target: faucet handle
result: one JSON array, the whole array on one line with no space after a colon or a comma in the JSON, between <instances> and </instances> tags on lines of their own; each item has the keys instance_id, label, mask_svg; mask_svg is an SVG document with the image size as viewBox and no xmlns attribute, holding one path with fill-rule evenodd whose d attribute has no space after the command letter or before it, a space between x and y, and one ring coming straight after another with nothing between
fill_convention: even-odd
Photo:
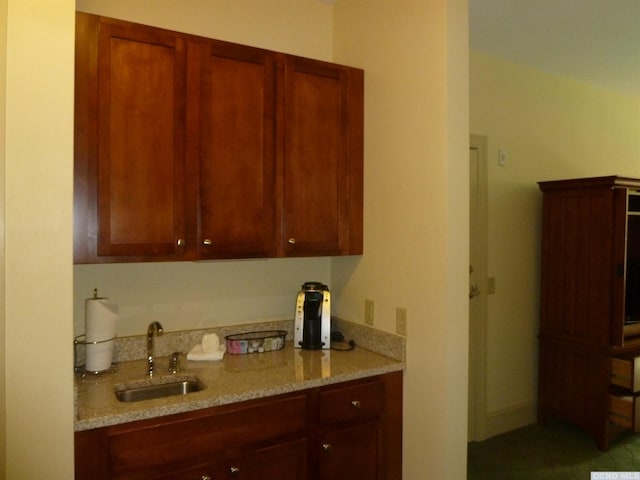
<instances>
[{"instance_id":1,"label":"faucet handle","mask_svg":"<svg viewBox=\"0 0 640 480\"><path fill-rule=\"evenodd\" d=\"M179 363L181 352L173 352L170 357L169 362L169 372L174 374L178 372L179 370Z\"/></svg>"}]
</instances>

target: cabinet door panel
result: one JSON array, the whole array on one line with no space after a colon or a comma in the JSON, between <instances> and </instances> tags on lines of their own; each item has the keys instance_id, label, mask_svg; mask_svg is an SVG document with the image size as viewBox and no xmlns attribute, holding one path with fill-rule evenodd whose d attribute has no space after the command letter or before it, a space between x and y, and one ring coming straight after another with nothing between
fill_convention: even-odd
<instances>
[{"instance_id":1,"label":"cabinet door panel","mask_svg":"<svg viewBox=\"0 0 640 480\"><path fill-rule=\"evenodd\" d=\"M284 112L283 192L283 234L281 247L286 255L336 255L347 251L350 184L349 143L349 73L346 68L294 57L287 57L285 63Z\"/></svg>"},{"instance_id":2,"label":"cabinet door panel","mask_svg":"<svg viewBox=\"0 0 640 480\"><path fill-rule=\"evenodd\" d=\"M381 443L380 430L378 420L366 423L358 424L342 428L330 430L322 436L320 448L319 464L320 480L379 480L384 478L383 467L381 463Z\"/></svg>"},{"instance_id":3,"label":"cabinet door panel","mask_svg":"<svg viewBox=\"0 0 640 480\"><path fill-rule=\"evenodd\" d=\"M100 29L98 69L98 163L97 171L98 221L98 255L172 255L182 252L182 243L177 240L184 237L184 126L185 90L184 43L180 38L154 31L103 22Z\"/></svg>"},{"instance_id":4,"label":"cabinet door panel","mask_svg":"<svg viewBox=\"0 0 640 480\"><path fill-rule=\"evenodd\" d=\"M307 480L306 466L307 462L307 444L305 439L249 452L243 455L228 460L224 468L225 478L231 480L254 479L301 480Z\"/></svg>"},{"instance_id":5,"label":"cabinet door panel","mask_svg":"<svg viewBox=\"0 0 640 480\"><path fill-rule=\"evenodd\" d=\"M199 250L202 256L222 257L235 256L269 256L274 246L274 80L274 54L257 49L212 42L203 47L199 106L195 106L200 112L199 193L199 221L198 236Z\"/></svg>"},{"instance_id":6,"label":"cabinet door panel","mask_svg":"<svg viewBox=\"0 0 640 480\"><path fill-rule=\"evenodd\" d=\"M145 473L141 474L139 478L147 480L203 480L208 478L211 479L215 478L213 475L213 471L210 465L204 463L202 464L188 467L172 469L167 467L162 473L155 475L150 475ZM135 473L130 476L125 476L125 478L132 479Z\"/></svg>"}]
</instances>

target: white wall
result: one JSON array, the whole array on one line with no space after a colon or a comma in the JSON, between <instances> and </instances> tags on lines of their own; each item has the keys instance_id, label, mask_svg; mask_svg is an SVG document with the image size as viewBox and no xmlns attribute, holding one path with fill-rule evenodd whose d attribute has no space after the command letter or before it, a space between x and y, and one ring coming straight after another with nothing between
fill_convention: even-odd
<instances>
[{"instance_id":1,"label":"white wall","mask_svg":"<svg viewBox=\"0 0 640 480\"><path fill-rule=\"evenodd\" d=\"M488 275L496 278L496 293L488 297L488 344L487 407L489 435L535 421L537 390L537 342L539 299L539 257L541 196L536 182L543 180L605 175L640 176L640 98L623 95L539 71L472 51L470 66L470 116L472 133L488 136L488 240L489 246ZM497 157L499 147L507 153L507 166L498 166Z\"/></svg>"},{"instance_id":2,"label":"white wall","mask_svg":"<svg viewBox=\"0 0 640 480\"><path fill-rule=\"evenodd\" d=\"M73 478L73 453L72 324L72 264L71 251L72 223L73 70L74 2L69 0L7 0L6 76L6 92L4 133L5 241L6 264L3 270L6 287L4 307L4 363L6 386L6 409L3 413L6 424L6 466L0 476L9 480L43 478L66 480Z\"/></svg>"}]
</instances>

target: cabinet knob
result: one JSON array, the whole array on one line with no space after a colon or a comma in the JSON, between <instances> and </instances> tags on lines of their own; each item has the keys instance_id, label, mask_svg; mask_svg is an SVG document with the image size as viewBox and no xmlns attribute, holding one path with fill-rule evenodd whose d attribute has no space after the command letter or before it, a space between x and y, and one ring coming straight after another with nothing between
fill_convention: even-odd
<instances>
[{"instance_id":1,"label":"cabinet knob","mask_svg":"<svg viewBox=\"0 0 640 480\"><path fill-rule=\"evenodd\" d=\"M206 246L211 246L213 243L211 239L206 238L206 239L203 240L203 245Z\"/></svg>"},{"instance_id":2,"label":"cabinet knob","mask_svg":"<svg viewBox=\"0 0 640 480\"><path fill-rule=\"evenodd\" d=\"M328 443L323 443L322 446L323 451L328 452L332 450L332 445Z\"/></svg>"},{"instance_id":3,"label":"cabinet knob","mask_svg":"<svg viewBox=\"0 0 640 480\"><path fill-rule=\"evenodd\" d=\"M289 244L294 245L296 244L296 239L294 238L289 238L288 241Z\"/></svg>"},{"instance_id":4,"label":"cabinet knob","mask_svg":"<svg viewBox=\"0 0 640 480\"><path fill-rule=\"evenodd\" d=\"M185 243L184 239L180 238L176 240L178 241L176 242L178 247L183 247Z\"/></svg>"},{"instance_id":5,"label":"cabinet knob","mask_svg":"<svg viewBox=\"0 0 640 480\"><path fill-rule=\"evenodd\" d=\"M358 409L361 407L361 402L358 400L353 400L351 403L352 407Z\"/></svg>"},{"instance_id":6,"label":"cabinet knob","mask_svg":"<svg viewBox=\"0 0 640 480\"><path fill-rule=\"evenodd\" d=\"M201 480L212 480L210 476L208 475L202 475Z\"/></svg>"},{"instance_id":7,"label":"cabinet knob","mask_svg":"<svg viewBox=\"0 0 640 480\"><path fill-rule=\"evenodd\" d=\"M230 467L229 471L232 477L233 475L234 477L238 475L240 471L240 468L238 467L233 466L231 467Z\"/></svg>"}]
</instances>

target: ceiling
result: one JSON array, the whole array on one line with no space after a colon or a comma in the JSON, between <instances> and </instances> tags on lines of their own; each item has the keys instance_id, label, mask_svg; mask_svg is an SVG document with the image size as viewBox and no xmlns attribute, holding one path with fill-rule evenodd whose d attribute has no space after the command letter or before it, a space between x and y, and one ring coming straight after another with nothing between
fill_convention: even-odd
<instances>
[{"instance_id":1,"label":"ceiling","mask_svg":"<svg viewBox=\"0 0 640 480\"><path fill-rule=\"evenodd\" d=\"M470 49L499 57L544 71L633 95L640 96L640 0L469 0L470 14Z\"/></svg>"}]
</instances>

